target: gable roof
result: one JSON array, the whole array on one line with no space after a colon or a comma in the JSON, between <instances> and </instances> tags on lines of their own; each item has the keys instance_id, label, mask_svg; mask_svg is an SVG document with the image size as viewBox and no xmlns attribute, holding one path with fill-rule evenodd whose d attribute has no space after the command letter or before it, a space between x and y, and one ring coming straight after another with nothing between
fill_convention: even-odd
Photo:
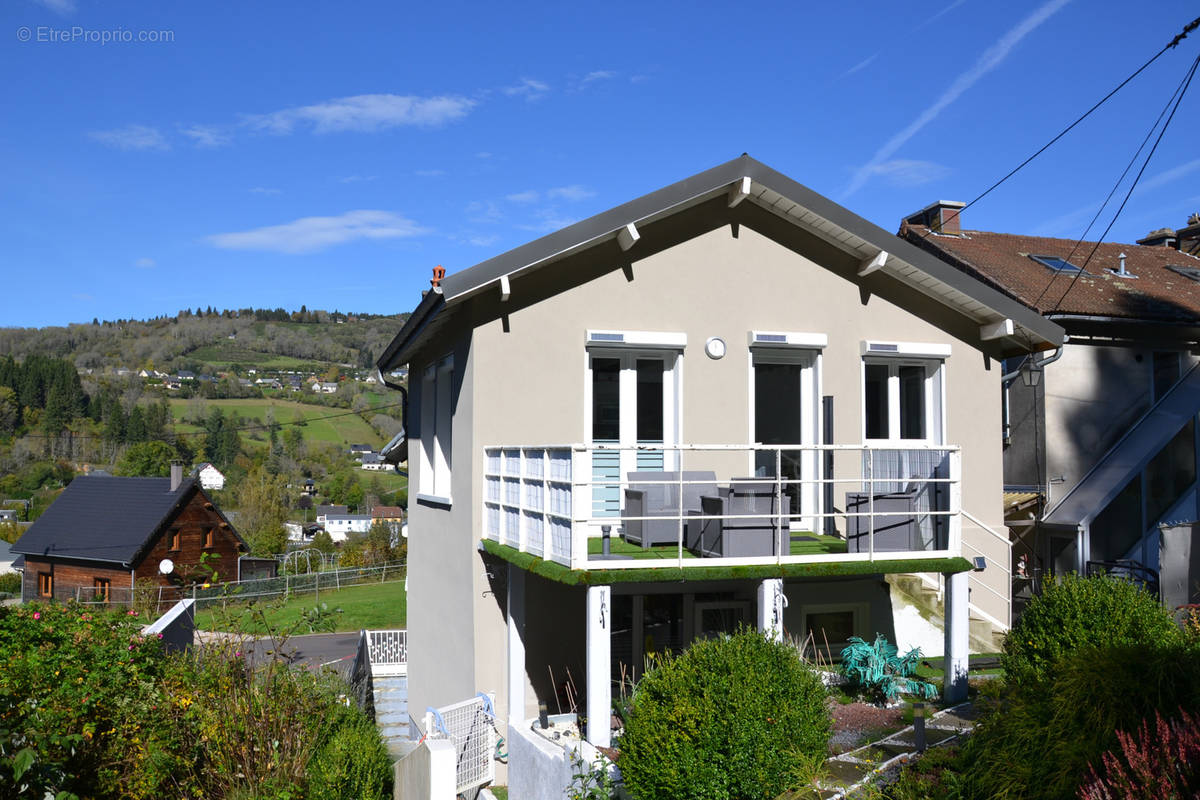
<instances>
[{"instance_id":1,"label":"gable roof","mask_svg":"<svg viewBox=\"0 0 1200 800\"><path fill-rule=\"evenodd\" d=\"M47 556L117 563L130 567L136 563L148 543L177 510L201 489L194 478L185 479L174 492L170 491L170 478L118 477L89 475L75 479L13 546L12 552L33 556ZM230 527L231 532L241 542L240 536Z\"/></svg>"},{"instance_id":2,"label":"gable roof","mask_svg":"<svg viewBox=\"0 0 1200 800\"><path fill-rule=\"evenodd\" d=\"M552 266L577 253L622 238L630 225L641 231L660 221L726 194L731 211L743 201L753 203L859 258L866 267L883 252L886 260L876 271L902 282L984 326L1012 323L1013 334L1000 337L1002 349L1014 352L1056 348L1062 341L1062 330L1013 299L747 155L742 156L611 209L465 269L445 276L436 289L428 292L376 363L385 372L405 363L444 309L486 290L499 291L500 280Z\"/></svg>"},{"instance_id":3,"label":"gable roof","mask_svg":"<svg viewBox=\"0 0 1200 800\"><path fill-rule=\"evenodd\" d=\"M1076 316L1105 317L1144 322L1200 325L1200 282L1170 268L1200 270L1200 258L1170 247L1102 242L1072 287L1073 272L1057 274L1030 256L1071 257L1071 264L1081 266L1096 243L1062 239L968 230L955 234L931 234L926 226L905 224L899 235L1039 312L1063 317ZM1117 276L1122 252L1126 255L1125 270L1137 278Z\"/></svg>"}]
</instances>

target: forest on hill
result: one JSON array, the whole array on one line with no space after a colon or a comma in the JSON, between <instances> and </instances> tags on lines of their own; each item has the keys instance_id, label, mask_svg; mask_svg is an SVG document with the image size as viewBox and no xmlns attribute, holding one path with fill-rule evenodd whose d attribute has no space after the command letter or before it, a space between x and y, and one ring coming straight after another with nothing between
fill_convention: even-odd
<instances>
[{"instance_id":1,"label":"forest on hill","mask_svg":"<svg viewBox=\"0 0 1200 800\"><path fill-rule=\"evenodd\" d=\"M248 308L239 310L200 308L146 320L94 320L90 323L38 328L0 328L0 356L8 355L20 362L35 356L66 359L79 369L151 368L166 372L238 370L253 367L261 369L310 369L333 363L368 369L404 323L407 314L388 316L310 310L303 306L299 311Z\"/></svg>"}]
</instances>

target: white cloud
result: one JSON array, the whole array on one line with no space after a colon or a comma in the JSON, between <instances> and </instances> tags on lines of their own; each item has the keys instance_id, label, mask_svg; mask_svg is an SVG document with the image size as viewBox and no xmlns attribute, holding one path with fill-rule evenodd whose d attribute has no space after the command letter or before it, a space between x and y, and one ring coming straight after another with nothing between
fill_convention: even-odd
<instances>
[{"instance_id":1,"label":"white cloud","mask_svg":"<svg viewBox=\"0 0 1200 800\"><path fill-rule=\"evenodd\" d=\"M554 199L561 199L571 201L577 201L589 198L595 196L594 192L580 185L570 185L547 190L547 197Z\"/></svg>"},{"instance_id":2,"label":"white cloud","mask_svg":"<svg viewBox=\"0 0 1200 800\"><path fill-rule=\"evenodd\" d=\"M89 137L108 146L124 150L166 150L170 148L162 134L154 127L132 124L124 127L105 131L93 131L88 133Z\"/></svg>"},{"instance_id":3,"label":"white cloud","mask_svg":"<svg viewBox=\"0 0 1200 800\"><path fill-rule=\"evenodd\" d=\"M251 193L270 196L280 195L282 192L279 188L260 187L254 187L249 190Z\"/></svg>"},{"instance_id":4,"label":"white cloud","mask_svg":"<svg viewBox=\"0 0 1200 800\"><path fill-rule=\"evenodd\" d=\"M913 29L914 32L923 29L954 9L963 4L967 0L952 0L954 1L932 15Z\"/></svg>"},{"instance_id":5,"label":"white cloud","mask_svg":"<svg viewBox=\"0 0 1200 800\"><path fill-rule=\"evenodd\" d=\"M1174 167L1145 180L1140 182L1134 193L1135 195L1145 192L1174 181L1200 169L1200 159L1196 159L1184 164Z\"/></svg>"},{"instance_id":6,"label":"white cloud","mask_svg":"<svg viewBox=\"0 0 1200 800\"><path fill-rule=\"evenodd\" d=\"M511 96L523 97L528 101L537 100L550 90L550 86L542 81L529 78L523 78L520 83L509 87L504 87L500 90L506 95Z\"/></svg>"},{"instance_id":7,"label":"white cloud","mask_svg":"<svg viewBox=\"0 0 1200 800\"><path fill-rule=\"evenodd\" d=\"M217 126L207 125L193 125L180 128L180 132L185 136L191 139L196 146L204 148L212 148L225 145L230 142L231 137L228 131Z\"/></svg>"},{"instance_id":8,"label":"white cloud","mask_svg":"<svg viewBox=\"0 0 1200 800\"><path fill-rule=\"evenodd\" d=\"M499 236L495 235L475 235L467 237L466 241L471 245L483 247L493 245L499 240Z\"/></svg>"},{"instance_id":9,"label":"white cloud","mask_svg":"<svg viewBox=\"0 0 1200 800\"><path fill-rule=\"evenodd\" d=\"M472 100L457 96L422 97L407 95L383 94L367 94L335 99L311 105L286 109L267 114L250 116L245 122L253 128L276 134L288 134L303 126L318 134L338 132L374 132L407 126L424 127L438 127L465 117L475 104Z\"/></svg>"},{"instance_id":10,"label":"white cloud","mask_svg":"<svg viewBox=\"0 0 1200 800\"><path fill-rule=\"evenodd\" d=\"M555 208L540 209L535 213L536 221L532 223L517 225L518 228L529 231L546 233L559 230L575 223L579 220L573 217L563 216Z\"/></svg>"},{"instance_id":11,"label":"white cloud","mask_svg":"<svg viewBox=\"0 0 1200 800\"><path fill-rule=\"evenodd\" d=\"M892 186L904 187L917 186L945 177L950 171L946 166L927 161L904 159L894 159L874 166L871 174L879 176Z\"/></svg>"},{"instance_id":12,"label":"white cloud","mask_svg":"<svg viewBox=\"0 0 1200 800\"><path fill-rule=\"evenodd\" d=\"M481 159L488 159L492 158L493 154L487 151L480 151L475 154L475 157Z\"/></svg>"},{"instance_id":13,"label":"white cloud","mask_svg":"<svg viewBox=\"0 0 1200 800\"><path fill-rule=\"evenodd\" d=\"M597 70L587 73L580 82L581 87L597 81L611 79L617 77L617 72L606 70Z\"/></svg>"},{"instance_id":14,"label":"white cloud","mask_svg":"<svg viewBox=\"0 0 1200 800\"><path fill-rule=\"evenodd\" d=\"M503 214L495 203L491 201L473 201L466 206L465 211L470 221L478 223L493 223L498 221L503 218Z\"/></svg>"},{"instance_id":15,"label":"white cloud","mask_svg":"<svg viewBox=\"0 0 1200 800\"><path fill-rule=\"evenodd\" d=\"M1049 0L1005 34L983 53L971 68L959 75L946 91L945 91L911 123L896 134L877 151L869 162L858 169L842 194L843 199L850 196L866 183L879 165L889 160L898 150L983 77L999 66L1019 43L1055 13L1063 8L1071 0Z\"/></svg>"},{"instance_id":16,"label":"white cloud","mask_svg":"<svg viewBox=\"0 0 1200 800\"><path fill-rule=\"evenodd\" d=\"M156 266L156 262L153 258L144 257L138 259L134 262L134 266L140 269L151 269Z\"/></svg>"},{"instance_id":17,"label":"white cloud","mask_svg":"<svg viewBox=\"0 0 1200 800\"><path fill-rule=\"evenodd\" d=\"M39 4L63 16L69 15L75 12L76 8L76 3L72 0L34 0Z\"/></svg>"},{"instance_id":18,"label":"white cloud","mask_svg":"<svg viewBox=\"0 0 1200 800\"><path fill-rule=\"evenodd\" d=\"M313 252L360 239L387 239L411 237L428 231L399 213L377 210L354 210L335 217L307 217L280 225L263 227L247 231L218 234L207 237L210 244L223 249L272 251L292 254Z\"/></svg>"},{"instance_id":19,"label":"white cloud","mask_svg":"<svg viewBox=\"0 0 1200 800\"><path fill-rule=\"evenodd\" d=\"M340 178L339 181L344 184L363 182L371 182L378 179L378 175L373 175L365 176L356 174Z\"/></svg>"},{"instance_id":20,"label":"white cloud","mask_svg":"<svg viewBox=\"0 0 1200 800\"><path fill-rule=\"evenodd\" d=\"M510 202L521 204L527 204L535 202L540 198L540 194L534 190L528 190L508 195L505 198Z\"/></svg>"}]
</instances>

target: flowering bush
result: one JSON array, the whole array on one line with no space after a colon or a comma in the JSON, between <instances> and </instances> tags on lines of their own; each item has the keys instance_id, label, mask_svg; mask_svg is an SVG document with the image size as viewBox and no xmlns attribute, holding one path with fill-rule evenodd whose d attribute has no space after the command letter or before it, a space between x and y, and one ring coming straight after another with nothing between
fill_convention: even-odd
<instances>
[{"instance_id":1,"label":"flowering bush","mask_svg":"<svg viewBox=\"0 0 1200 800\"><path fill-rule=\"evenodd\" d=\"M1190 715L1181 709L1178 718L1167 721L1158 713L1154 726L1146 719L1134 733L1118 732L1119 750L1106 752L1102 757L1103 778L1092 765L1088 778L1078 791L1080 800L1158 800L1165 798L1183 798L1200 796L1200 718Z\"/></svg>"}]
</instances>

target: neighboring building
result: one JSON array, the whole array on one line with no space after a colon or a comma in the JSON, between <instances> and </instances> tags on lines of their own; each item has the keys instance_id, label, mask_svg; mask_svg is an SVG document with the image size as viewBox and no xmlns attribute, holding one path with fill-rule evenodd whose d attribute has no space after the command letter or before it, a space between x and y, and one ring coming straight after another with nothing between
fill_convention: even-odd
<instances>
[{"instance_id":1,"label":"neighboring building","mask_svg":"<svg viewBox=\"0 0 1200 800\"><path fill-rule=\"evenodd\" d=\"M14 565L15 554L11 553L11 545L7 542L0 540L0 574L13 572L17 569Z\"/></svg>"},{"instance_id":2,"label":"neighboring building","mask_svg":"<svg viewBox=\"0 0 1200 800\"><path fill-rule=\"evenodd\" d=\"M1197 495L1197 414L1200 410L1200 370L1196 369L1200 344L1200 218L1194 215L1183 230L1158 229L1136 244L1104 244L966 229L954 214L963 204L937 203L904 220L899 235L964 272L977 277L1064 327L1070 338L1057 354L1031 362L1021 357L1007 361L1004 400L1004 468L1015 547L1013 568L1018 603L1036 590L1038 578L1056 574L1117 569L1153 579L1159 568L1160 524L1200 519L1200 500Z\"/></svg>"},{"instance_id":3,"label":"neighboring building","mask_svg":"<svg viewBox=\"0 0 1200 800\"><path fill-rule=\"evenodd\" d=\"M313 392L330 394L338 392L338 384L335 382L316 381L312 385Z\"/></svg>"},{"instance_id":4,"label":"neighboring building","mask_svg":"<svg viewBox=\"0 0 1200 800\"><path fill-rule=\"evenodd\" d=\"M18 512L14 509L0 508L0 522L12 521L13 522L17 521L18 517Z\"/></svg>"},{"instance_id":5,"label":"neighboring building","mask_svg":"<svg viewBox=\"0 0 1200 800\"><path fill-rule=\"evenodd\" d=\"M745 155L437 281L377 362L384 375L407 365L410 450L409 707L436 707L495 691L499 718L507 722L512 796L534 796L529 759L547 746L533 743L528 725L540 703L557 708L560 681L570 671L588 719L588 740L608 745L612 682L639 673L646 656L748 624L835 647L850 636L898 635L887 576L912 573L945 592L947 697L964 697L969 614L985 641L1006 628L1009 609L1000 430L979 421L1000 416L1001 359L1057 347L1063 330L1017 302ZM986 571L967 572L978 557Z\"/></svg>"},{"instance_id":6,"label":"neighboring building","mask_svg":"<svg viewBox=\"0 0 1200 800\"><path fill-rule=\"evenodd\" d=\"M225 478L224 474L209 462L204 462L193 470L193 476L198 477L202 487L206 490L223 490L225 486Z\"/></svg>"},{"instance_id":7,"label":"neighboring building","mask_svg":"<svg viewBox=\"0 0 1200 800\"><path fill-rule=\"evenodd\" d=\"M317 491L316 485L313 479L305 479L302 489L301 488L302 494L306 495L311 498L316 495Z\"/></svg>"},{"instance_id":8,"label":"neighboring building","mask_svg":"<svg viewBox=\"0 0 1200 800\"><path fill-rule=\"evenodd\" d=\"M324 528L332 540L336 543L345 541L350 533L364 533L368 532L372 523L371 515L329 514L325 517Z\"/></svg>"},{"instance_id":9,"label":"neighboring building","mask_svg":"<svg viewBox=\"0 0 1200 800\"><path fill-rule=\"evenodd\" d=\"M362 470L377 471L385 471L391 469L391 465L385 462L381 454L373 452L363 454L360 460Z\"/></svg>"},{"instance_id":10,"label":"neighboring building","mask_svg":"<svg viewBox=\"0 0 1200 800\"><path fill-rule=\"evenodd\" d=\"M407 537L406 515L405 510L399 506L375 506L371 511L372 523L383 522L389 525L393 534L393 547L399 542L398 537Z\"/></svg>"},{"instance_id":11,"label":"neighboring building","mask_svg":"<svg viewBox=\"0 0 1200 800\"><path fill-rule=\"evenodd\" d=\"M324 525L329 515L344 515L348 514L348 506L344 505L317 505L315 511L315 522L320 525Z\"/></svg>"},{"instance_id":12,"label":"neighboring building","mask_svg":"<svg viewBox=\"0 0 1200 800\"><path fill-rule=\"evenodd\" d=\"M199 566L203 553L210 556L205 570L216 570L221 580L237 580L239 555L248 551L242 539L194 478L182 478L182 467L175 466L171 478L105 477L87 476L76 478L13 546L11 552L24 555L23 600L48 599L67 600L79 597L128 602L135 580L146 579L160 586L179 587L190 569ZM167 575L160 571L166 559L174 566Z\"/></svg>"},{"instance_id":13,"label":"neighboring building","mask_svg":"<svg viewBox=\"0 0 1200 800\"><path fill-rule=\"evenodd\" d=\"M363 454L373 452L373 448L368 444L356 443L350 445L348 451L351 455L360 456Z\"/></svg>"}]
</instances>

